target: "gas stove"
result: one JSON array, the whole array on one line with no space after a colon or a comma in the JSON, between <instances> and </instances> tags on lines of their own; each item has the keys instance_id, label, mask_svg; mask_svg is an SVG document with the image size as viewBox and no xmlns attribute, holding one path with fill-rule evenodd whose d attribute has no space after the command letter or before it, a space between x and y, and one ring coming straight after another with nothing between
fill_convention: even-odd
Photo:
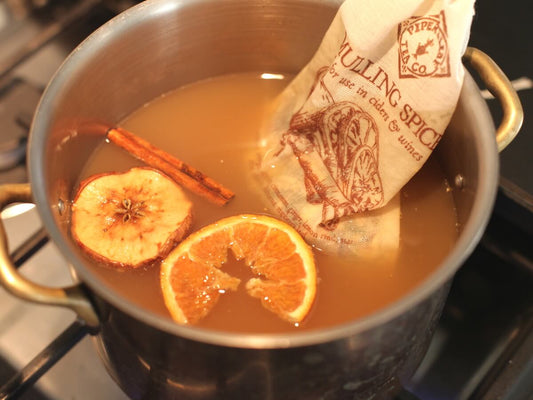
<instances>
[{"instance_id":1,"label":"gas stove","mask_svg":"<svg viewBox=\"0 0 533 400\"><path fill-rule=\"evenodd\" d=\"M497 202L488 227L480 243L455 277L447 303L426 357L398 399L470 399L530 400L533 392L533 305L533 196L532 159L533 123L528 119L533 113L533 49L529 41L533 30L523 10L526 3L514 0L503 9L499 1L483 0L477 6L470 43L490 55L514 82L524 107L525 121L521 132L512 144L501 153L501 179ZM25 147L31 118L44 87L70 51L98 26L136 2L128 0L105 1L91 0L7 0L0 3L0 175L0 183L26 182ZM127 399L105 370L85 329L67 310L25 303L0 290L0 398L43 399ZM48 238L33 207L24 205L8 208L2 213L13 256L23 273L39 283L54 286L63 286L72 282L68 265ZM500 117L499 104L483 91L497 124Z\"/></svg>"}]
</instances>

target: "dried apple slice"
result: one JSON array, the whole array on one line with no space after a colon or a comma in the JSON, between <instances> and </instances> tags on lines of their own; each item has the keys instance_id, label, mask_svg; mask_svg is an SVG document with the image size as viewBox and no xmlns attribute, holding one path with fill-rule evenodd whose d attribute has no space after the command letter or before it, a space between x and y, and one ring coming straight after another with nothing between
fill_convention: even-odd
<instances>
[{"instance_id":1,"label":"dried apple slice","mask_svg":"<svg viewBox=\"0 0 533 400\"><path fill-rule=\"evenodd\" d=\"M190 229L192 220L191 209L192 205L178 184L154 168L131 168L126 173L106 173L92 176L81 183L72 206L71 232L74 239L88 254L99 261L121 268L140 268L166 256L175 245L180 242Z\"/></svg>"}]
</instances>

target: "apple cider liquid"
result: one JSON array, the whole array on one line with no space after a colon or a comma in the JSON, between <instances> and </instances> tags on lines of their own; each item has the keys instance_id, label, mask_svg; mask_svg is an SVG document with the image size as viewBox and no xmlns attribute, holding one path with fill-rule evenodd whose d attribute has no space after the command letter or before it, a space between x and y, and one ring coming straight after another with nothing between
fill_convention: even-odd
<instances>
[{"instance_id":1,"label":"apple cider liquid","mask_svg":"<svg viewBox=\"0 0 533 400\"><path fill-rule=\"evenodd\" d=\"M309 314L299 326L294 326L263 308L259 300L246 294L243 284L253 276L244 263L234 260L230 252L224 271L242 280L238 291L224 293L211 313L196 325L201 327L226 331L260 333L275 333L313 329L345 323L370 314L398 299L413 289L432 273L452 247L456 239L456 218L452 195L437 161L431 157L420 172L401 191L400 249L398 257L392 261L385 256L382 261L368 261L328 255L314 250L317 270L317 296ZM234 192L235 196L226 206L219 207L187 191L188 196L193 202L193 231L224 217L246 213L273 215L257 191L252 189L252 163L257 154L260 124L268 106L287 84L286 79L263 79L264 75L247 73L219 77L192 84L163 95L131 114L120 125L206 174ZM92 268L107 286L139 306L170 318L163 301L159 280L159 264L137 270L120 271L94 263ZM81 180L95 173L121 171L142 164L111 143L102 143L88 162Z\"/></svg>"}]
</instances>

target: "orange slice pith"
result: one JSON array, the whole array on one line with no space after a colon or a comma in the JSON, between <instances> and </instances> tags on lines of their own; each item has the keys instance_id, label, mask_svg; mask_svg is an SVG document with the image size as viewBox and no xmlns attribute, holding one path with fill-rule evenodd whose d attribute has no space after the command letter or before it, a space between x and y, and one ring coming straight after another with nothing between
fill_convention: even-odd
<instances>
[{"instance_id":1,"label":"orange slice pith","mask_svg":"<svg viewBox=\"0 0 533 400\"><path fill-rule=\"evenodd\" d=\"M157 260L165 257L188 232L191 225L192 216L191 211L192 204L187 198L178 184L166 176L151 168L140 167L131 169L123 173L105 173L92 176L82 182L72 205L71 233L74 239L87 253L100 262L119 268L137 268L148 265Z\"/></svg>"},{"instance_id":2,"label":"orange slice pith","mask_svg":"<svg viewBox=\"0 0 533 400\"><path fill-rule=\"evenodd\" d=\"M194 324L207 315L218 301L219 296L227 290L236 290L240 280L225 273L221 269L226 261L228 248L232 251L237 260L243 260L257 276L249 280L245 286L247 294L260 299L264 307L291 323L301 322L309 311L314 301L316 290L316 271L312 250L292 227L276 219L260 215L239 215L220 220L199 230L188 237L163 260L161 267L161 285L165 303L173 319L181 324Z\"/></svg>"}]
</instances>

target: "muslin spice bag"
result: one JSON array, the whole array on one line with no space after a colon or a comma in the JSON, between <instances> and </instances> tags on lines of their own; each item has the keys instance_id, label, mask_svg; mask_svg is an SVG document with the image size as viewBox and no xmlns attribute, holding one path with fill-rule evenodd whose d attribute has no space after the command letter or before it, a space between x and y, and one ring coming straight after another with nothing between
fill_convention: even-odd
<instances>
[{"instance_id":1,"label":"muslin spice bag","mask_svg":"<svg viewBox=\"0 0 533 400\"><path fill-rule=\"evenodd\" d=\"M461 58L468 40L474 9L474 0L346 0L341 6L315 55L280 95L262 133L262 157L258 164L258 178L268 202L279 216L293 225L309 243L328 252L346 252L367 257L372 256L394 255L399 246L400 234L400 190L423 165L441 138L457 104L464 74Z\"/></svg>"}]
</instances>

